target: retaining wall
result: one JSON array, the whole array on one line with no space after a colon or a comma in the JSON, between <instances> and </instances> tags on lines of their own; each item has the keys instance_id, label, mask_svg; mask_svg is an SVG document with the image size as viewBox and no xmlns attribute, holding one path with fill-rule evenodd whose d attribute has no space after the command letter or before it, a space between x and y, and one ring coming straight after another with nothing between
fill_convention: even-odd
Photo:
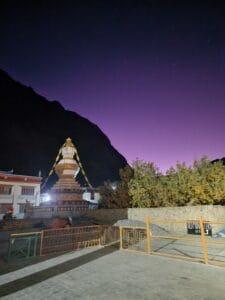
<instances>
[{"instance_id":1,"label":"retaining wall","mask_svg":"<svg viewBox=\"0 0 225 300\"><path fill-rule=\"evenodd\" d=\"M48 208L44 207L38 207L33 209L32 214L28 215L28 216L33 219L37 219L35 218L42 219L40 218L46 219L54 217L83 217L81 216L93 218L96 222L97 222L105 224L112 224L119 220L128 218L128 209L105 209L87 210L83 210L77 211L76 209L72 210L57 210L57 207L52 207Z\"/></svg>"},{"instance_id":2,"label":"retaining wall","mask_svg":"<svg viewBox=\"0 0 225 300\"><path fill-rule=\"evenodd\" d=\"M101 223L112 224L119 220L126 219L128 218L128 209L96 209L98 210L87 211L81 214L84 216L90 217Z\"/></svg>"},{"instance_id":3,"label":"retaining wall","mask_svg":"<svg viewBox=\"0 0 225 300\"><path fill-rule=\"evenodd\" d=\"M148 208L132 208L128 209L128 219L132 220L136 220L145 221L147 216L149 216L153 219L153 223L158 225L162 227L171 232L180 232L184 233L187 229L186 222L182 224L169 224L157 222L154 222L154 218L164 220L176 220L180 221L193 220L198 220L202 217L206 221L211 221L212 223L213 233L217 232L223 228L225 228L225 224L213 224L213 222L225 221L225 206L215 205L204 205L202 206L194 206L172 207Z\"/></svg>"},{"instance_id":4,"label":"retaining wall","mask_svg":"<svg viewBox=\"0 0 225 300\"><path fill-rule=\"evenodd\" d=\"M225 220L225 206L215 205L205 205L201 206L192 206L174 207L170 207L148 208L128 208L128 219L139 220L144 221L147 215L153 218L167 219L186 220L200 219L201 217L208 221L212 221Z\"/></svg>"},{"instance_id":5,"label":"retaining wall","mask_svg":"<svg viewBox=\"0 0 225 300\"><path fill-rule=\"evenodd\" d=\"M30 218L50 218L56 215L63 217L67 216L71 216L75 217L86 216L95 219L95 221L104 224L112 224L119 220L127 219L145 221L147 215L154 219L154 218L164 220L176 220L180 221L193 220L198 220L202 217L204 220L213 222L224 221L225 223L225 206L215 205L206 205L202 206L194 206L172 207L148 208L139 208L117 209L101 209L85 211L75 212L62 211L60 212L55 212L51 210L47 212L41 211L41 209L35 211L35 217L34 215ZM181 231L183 232L187 230L185 222L183 225L174 225L168 230L172 231L171 228L174 228L175 231ZM225 225L214 224L213 227L214 228L213 232L220 230L221 228L225 228ZM162 225L163 228L168 229L168 226Z\"/></svg>"}]
</instances>

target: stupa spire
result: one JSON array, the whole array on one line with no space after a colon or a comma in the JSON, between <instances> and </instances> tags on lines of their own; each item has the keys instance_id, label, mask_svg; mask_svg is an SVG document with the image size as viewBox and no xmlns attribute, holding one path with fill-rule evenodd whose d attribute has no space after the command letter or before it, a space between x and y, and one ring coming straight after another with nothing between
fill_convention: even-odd
<instances>
[{"instance_id":1,"label":"stupa spire","mask_svg":"<svg viewBox=\"0 0 225 300\"><path fill-rule=\"evenodd\" d=\"M79 171L79 167L77 163L74 158L75 152L76 152L74 144L72 142L71 138L68 137L66 140L65 144L63 146L61 151L62 155L62 159L57 163L55 167L55 171L60 179L61 177L65 177L70 178L68 177L74 178L76 177Z\"/></svg>"}]
</instances>

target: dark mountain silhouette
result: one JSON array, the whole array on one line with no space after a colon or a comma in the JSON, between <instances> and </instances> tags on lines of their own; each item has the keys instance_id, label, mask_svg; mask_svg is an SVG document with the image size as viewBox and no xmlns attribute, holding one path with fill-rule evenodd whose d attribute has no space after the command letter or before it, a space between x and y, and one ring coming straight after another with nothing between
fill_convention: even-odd
<instances>
[{"instance_id":1,"label":"dark mountain silhouette","mask_svg":"<svg viewBox=\"0 0 225 300\"><path fill-rule=\"evenodd\" d=\"M224 157L220 159L216 159L211 162L213 163L217 163L215 162L221 161L224 166L225 166L225 157Z\"/></svg>"},{"instance_id":2,"label":"dark mountain silhouette","mask_svg":"<svg viewBox=\"0 0 225 300\"><path fill-rule=\"evenodd\" d=\"M60 147L68 136L70 136L77 148L81 161L89 179L93 186L99 186L106 180L115 181L119 179L119 169L124 167L127 163L124 157L116 151L105 134L93 123L74 112L65 110L59 102L55 101L50 101L39 95L31 88L23 85L15 81L4 71L0 70L0 101L1 105L0 112L1 144L0 151L0 170L9 170L14 169L14 173L32 175L37 175L40 169L44 178L47 175L54 162ZM80 182L82 180L80 175Z\"/></svg>"}]
</instances>

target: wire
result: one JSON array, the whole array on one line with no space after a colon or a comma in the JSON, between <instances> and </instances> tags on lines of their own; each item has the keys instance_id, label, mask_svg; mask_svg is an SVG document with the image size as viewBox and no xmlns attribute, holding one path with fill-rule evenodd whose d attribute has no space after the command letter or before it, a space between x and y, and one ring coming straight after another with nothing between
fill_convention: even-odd
<instances>
[{"instance_id":1,"label":"wire","mask_svg":"<svg viewBox=\"0 0 225 300\"><path fill-rule=\"evenodd\" d=\"M75 146L74 145L75 151L76 160L78 164L78 165L80 168L85 180L87 184L90 188L93 188L89 180L88 179L83 167L82 162L81 164L80 158L78 154L78 152Z\"/></svg>"},{"instance_id":2,"label":"wire","mask_svg":"<svg viewBox=\"0 0 225 300\"><path fill-rule=\"evenodd\" d=\"M61 148L60 148L54 163L47 177L41 187L42 190L46 185L49 178L53 173L56 165L59 160L62 150L65 145L65 143L64 143Z\"/></svg>"}]
</instances>

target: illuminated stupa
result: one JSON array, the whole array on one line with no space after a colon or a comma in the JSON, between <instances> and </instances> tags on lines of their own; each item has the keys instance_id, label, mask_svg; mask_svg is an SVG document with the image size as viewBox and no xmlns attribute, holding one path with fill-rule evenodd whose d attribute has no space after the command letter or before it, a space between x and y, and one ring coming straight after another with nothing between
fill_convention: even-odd
<instances>
[{"instance_id":1,"label":"illuminated stupa","mask_svg":"<svg viewBox=\"0 0 225 300\"><path fill-rule=\"evenodd\" d=\"M76 177L80 169L78 164L74 158L76 151L74 144L72 142L71 138L67 138L66 141L61 150L62 158L56 165L54 169L58 177L58 180L52 188L51 187L50 193L52 202L56 205L68 205L87 206L88 202L82 199L83 194L83 190L79 183L76 181Z\"/></svg>"}]
</instances>

